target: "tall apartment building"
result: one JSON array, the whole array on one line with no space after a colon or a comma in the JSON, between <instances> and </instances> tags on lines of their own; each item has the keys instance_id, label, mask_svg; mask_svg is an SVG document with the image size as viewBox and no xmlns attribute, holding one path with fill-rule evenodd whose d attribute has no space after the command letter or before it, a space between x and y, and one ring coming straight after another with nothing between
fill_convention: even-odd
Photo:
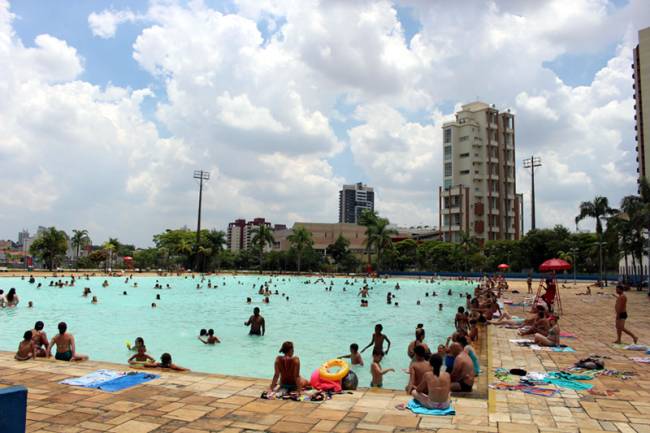
<instances>
[{"instance_id":1,"label":"tall apartment building","mask_svg":"<svg viewBox=\"0 0 650 433\"><path fill-rule=\"evenodd\" d=\"M650 143L645 142L650 138L650 27L638 31L639 43L634 50L634 63L632 63L634 84L635 110L635 119L636 123L635 127L637 158L638 166L637 171L639 179L642 177L650 178Z\"/></svg>"},{"instance_id":2,"label":"tall apartment building","mask_svg":"<svg viewBox=\"0 0 650 433\"><path fill-rule=\"evenodd\" d=\"M254 235L255 228L264 225L268 227L272 227L271 223L266 221L265 218L256 218L248 222L244 219L238 219L233 222L229 223L227 231L227 248L232 251L237 251L249 249ZM281 230L286 229L286 225L280 224L276 224L273 228L273 230Z\"/></svg>"},{"instance_id":3,"label":"tall apartment building","mask_svg":"<svg viewBox=\"0 0 650 433\"><path fill-rule=\"evenodd\" d=\"M439 188L439 225L443 240L453 242L459 242L464 232L476 238L482 243L488 240L519 239L521 235L522 207L522 195L516 193L515 172L515 133L514 116L509 110L501 113L492 106L478 101L462 106L454 121L443 124L443 186Z\"/></svg>"},{"instance_id":4,"label":"tall apartment building","mask_svg":"<svg viewBox=\"0 0 650 433\"><path fill-rule=\"evenodd\" d=\"M343 189L339 191L339 223L357 223L360 215L365 210L374 210L374 192L373 188L360 183L349 185L343 185Z\"/></svg>"}]
</instances>

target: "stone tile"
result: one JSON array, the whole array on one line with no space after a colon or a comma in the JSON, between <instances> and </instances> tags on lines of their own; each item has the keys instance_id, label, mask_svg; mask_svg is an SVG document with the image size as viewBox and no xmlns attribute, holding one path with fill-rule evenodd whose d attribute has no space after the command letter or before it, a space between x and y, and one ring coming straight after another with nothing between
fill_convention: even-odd
<instances>
[{"instance_id":1,"label":"stone tile","mask_svg":"<svg viewBox=\"0 0 650 433\"><path fill-rule=\"evenodd\" d=\"M157 424L148 423L132 420L130 420L109 430L110 432L115 433L148 433L158 428L160 426Z\"/></svg>"}]
</instances>

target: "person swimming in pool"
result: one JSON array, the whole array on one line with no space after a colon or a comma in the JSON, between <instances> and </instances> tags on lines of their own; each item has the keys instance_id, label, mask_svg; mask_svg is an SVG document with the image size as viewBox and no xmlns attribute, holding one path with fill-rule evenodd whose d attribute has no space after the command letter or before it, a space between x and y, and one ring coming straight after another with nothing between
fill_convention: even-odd
<instances>
[{"instance_id":1,"label":"person swimming in pool","mask_svg":"<svg viewBox=\"0 0 650 433\"><path fill-rule=\"evenodd\" d=\"M146 353L146 346L142 345L136 346L137 353L133 354L128 360L128 364L133 365L141 364L146 363L156 363L155 359Z\"/></svg>"},{"instance_id":2,"label":"person swimming in pool","mask_svg":"<svg viewBox=\"0 0 650 433\"><path fill-rule=\"evenodd\" d=\"M373 361L371 367L371 371L372 379L370 384L370 388L375 387L379 388L383 387L383 375L395 371L393 368L383 369L380 363L383 358L384 354L381 350L373 350Z\"/></svg>"},{"instance_id":3,"label":"person swimming in pool","mask_svg":"<svg viewBox=\"0 0 650 433\"><path fill-rule=\"evenodd\" d=\"M279 351L282 355L276 357L274 365L274 374L270 388L271 393L281 390L289 392L296 392L300 394L304 388L310 385L308 381L300 376L300 358L294 355L294 347L292 341L284 341Z\"/></svg>"},{"instance_id":4,"label":"person swimming in pool","mask_svg":"<svg viewBox=\"0 0 650 433\"><path fill-rule=\"evenodd\" d=\"M202 343L206 344L213 345L217 343L221 343L220 339L218 337L214 335L214 331L213 329L209 329L204 337L199 337L199 339Z\"/></svg>"},{"instance_id":5,"label":"person swimming in pool","mask_svg":"<svg viewBox=\"0 0 650 433\"><path fill-rule=\"evenodd\" d=\"M152 368L160 368L173 370L178 371L190 371L189 369L179 366L173 363L171 355L168 353L163 353L160 358L160 362L148 363L144 364L145 367Z\"/></svg>"},{"instance_id":6,"label":"person swimming in pool","mask_svg":"<svg viewBox=\"0 0 650 433\"><path fill-rule=\"evenodd\" d=\"M53 337L47 350L47 357L50 357L52 348L56 345L57 347L57 351L55 355L55 359L63 361L80 361L87 360L88 356L76 353L75 340L73 335L67 332L67 324L64 322L59 322L58 327L59 333Z\"/></svg>"},{"instance_id":7,"label":"person swimming in pool","mask_svg":"<svg viewBox=\"0 0 650 433\"><path fill-rule=\"evenodd\" d=\"M254 335L263 336L265 333L265 319L260 315L260 311L259 307L255 307L253 311L253 315L249 317L248 321L243 324L250 327L249 335Z\"/></svg>"}]
</instances>

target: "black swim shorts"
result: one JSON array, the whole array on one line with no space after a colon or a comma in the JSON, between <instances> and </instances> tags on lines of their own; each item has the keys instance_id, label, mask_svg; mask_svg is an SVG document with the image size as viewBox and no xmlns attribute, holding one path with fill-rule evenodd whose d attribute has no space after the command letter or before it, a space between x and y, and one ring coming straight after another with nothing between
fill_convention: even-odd
<instances>
[{"instance_id":1,"label":"black swim shorts","mask_svg":"<svg viewBox=\"0 0 650 433\"><path fill-rule=\"evenodd\" d=\"M625 320L629 317L628 316L627 312L622 312L618 314L618 319L621 320Z\"/></svg>"}]
</instances>

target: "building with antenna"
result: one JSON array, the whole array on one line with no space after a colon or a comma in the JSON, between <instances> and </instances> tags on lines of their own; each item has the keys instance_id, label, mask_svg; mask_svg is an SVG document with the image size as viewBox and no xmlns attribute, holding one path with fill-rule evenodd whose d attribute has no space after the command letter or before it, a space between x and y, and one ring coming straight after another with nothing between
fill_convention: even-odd
<instances>
[{"instance_id":1,"label":"building with antenna","mask_svg":"<svg viewBox=\"0 0 650 433\"><path fill-rule=\"evenodd\" d=\"M439 226L443 240L451 242L460 242L464 234L477 238L481 244L489 240L516 240L521 237L523 196L516 193L515 168L515 117L510 111L500 112L492 105L477 101L462 106L461 110L455 114L455 121L444 123L443 128L443 184L439 189Z\"/></svg>"}]
</instances>

